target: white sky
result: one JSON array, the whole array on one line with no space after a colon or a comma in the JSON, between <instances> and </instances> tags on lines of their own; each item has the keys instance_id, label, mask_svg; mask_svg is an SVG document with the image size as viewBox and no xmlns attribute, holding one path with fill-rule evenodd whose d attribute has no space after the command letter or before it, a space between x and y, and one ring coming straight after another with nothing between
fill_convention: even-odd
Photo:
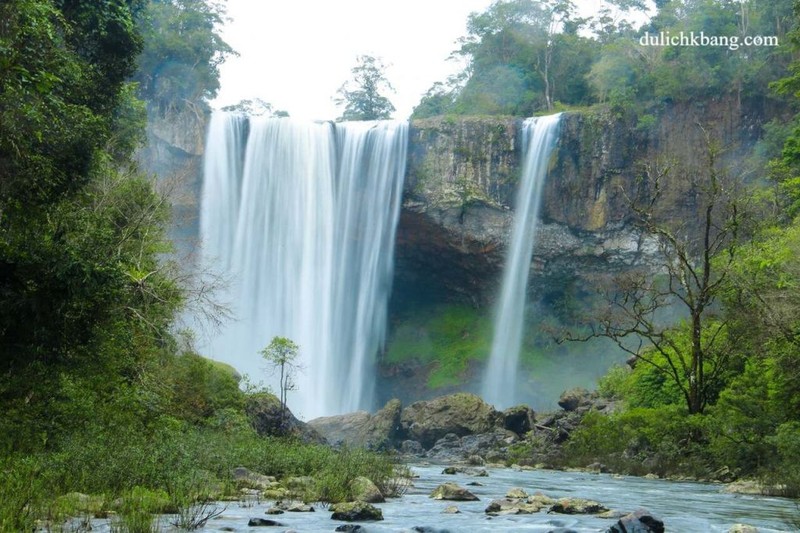
<instances>
[{"instance_id":1,"label":"white sky","mask_svg":"<svg viewBox=\"0 0 800 533\"><path fill-rule=\"evenodd\" d=\"M332 102L337 90L349 77L358 55L366 54L381 57L389 67L385 75L397 92L387 95L396 108L395 118L407 118L421 97L435 81L442 81L457 69L457 65L446 59L457 46L455 40L466 34L467 15L473 11L484 11L493 0L227 0L228 16L232 19L223 30L223 37L241 56L228 59L221 69L221 90L212 105L217 108L249 98L259 98L289 112L292 117L308 119L334 119L342 113Z\"/></svg>"},{"instance_id":2,"label":"white sky","mask_svg":"<svg viewBox=\"0 0 800 533\"><path fill-rule=\"evenodd\" d=\"M486 11L493 0L227 0L229 21L223 31L223 37L241 56L229 58L221 68L221 89L212 106L217 108L247 99L260 98L300 119L334 119L342 113L332 102L337 90L349 77L357 56L364 54L380 57L389 66L385 75L397 92L386 95L396 107L395 119L407 118L424 93L436 82L459 70L459 64L446 58L457 48L455 41L466 34L466 23L469 13ZM577 0L582 16L591 15L598 10L601 0Z\"/></svg>"}]
</instances>

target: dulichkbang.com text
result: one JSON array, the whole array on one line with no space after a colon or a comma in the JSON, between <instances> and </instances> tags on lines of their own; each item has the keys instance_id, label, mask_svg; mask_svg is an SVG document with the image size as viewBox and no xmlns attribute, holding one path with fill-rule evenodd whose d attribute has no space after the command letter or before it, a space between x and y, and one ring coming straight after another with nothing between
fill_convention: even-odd
<instances>
[{"instance_id":1,"label":"dulichkbang.com text","mask_svg":"<svg viewBox=\"0 0 800 533\"><path fill-rule=\"evenodd\" d=\"M639 40L639 44L643 46L681 46L700 47L704 46L721 47L726 47L730 50L736 50L743 46L766 46L775 47L779 45L778 36L729 36L707 35L703 32L681 32L674 34L668 32L661 32L656 35L645 33Z\"/></svg>"}]
</instances>

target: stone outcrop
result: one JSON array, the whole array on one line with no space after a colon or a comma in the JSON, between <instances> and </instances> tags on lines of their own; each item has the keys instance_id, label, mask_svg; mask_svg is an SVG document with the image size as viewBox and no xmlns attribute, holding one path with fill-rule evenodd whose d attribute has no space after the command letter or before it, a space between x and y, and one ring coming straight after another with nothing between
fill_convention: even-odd
<instances>
[{"instance_id":1,"label":"stone outcrop","mask_svg":"<svg viewBox=\"0 0 800 533\"><path fill-rule=\"evenodd\" d=\"M324 436L330 444L337 446L343 445L355 447L361 447L376 450L382 450L394 448L401 436L401 414L402 406L400 400L394 399L386 403L384 407L372 415L363 411L314 419L308 422L309 426Z\"/></svg>"},{"instance_id":2,"label":"stone outcrop","mask_svg":"<svg viewBox=\"0 0 800 533\"><path fill-rule=\"evenodd\" d=\"M476 395L467 393L458 393L452 395L444 396L428 401L422 401L416 402L403 409L401 416L401 425L403 433L410 439L420 442L425 449L430 448L440 439L448 434L463 436L490 432L501 423L502 415Z\"/></svg>"},{"instance_id":3,"label":"stone outcrop","mask_svg":"<svg viewBox=\"0 0 800 533\"><path fill-rule=\"evenodd\" d=\"M260 436L294 436L308 443L318 443L323 444L327 442L325 438L312 427L296 418L287 408L284 416L279 399L270 393L262 393L248 397L245 407L245 412L252 426Z\"/></svg>"}]
</instances>

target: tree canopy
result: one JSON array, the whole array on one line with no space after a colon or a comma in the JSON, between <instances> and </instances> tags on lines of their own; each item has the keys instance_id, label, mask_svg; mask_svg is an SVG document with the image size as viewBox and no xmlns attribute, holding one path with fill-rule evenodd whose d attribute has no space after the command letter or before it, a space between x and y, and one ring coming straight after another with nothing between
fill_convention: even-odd
<instances>
[{"instance_id":1,"label":"tree canopy","mask_svg":"<svg viewBox=\"0 0 800 533\"><path fill-rule=\"evenodd\" d=\"M345 108L338 120L347 121L378 120L391 118L391 114L395 111L395 107L385 95L385 92L394 90L385 76L386 65L378 58L367 55L357 57L357 62L351 71L352 78L343 84L338 91L338 95L335 99L336 104Z\"/></svg>"}]
</instances>

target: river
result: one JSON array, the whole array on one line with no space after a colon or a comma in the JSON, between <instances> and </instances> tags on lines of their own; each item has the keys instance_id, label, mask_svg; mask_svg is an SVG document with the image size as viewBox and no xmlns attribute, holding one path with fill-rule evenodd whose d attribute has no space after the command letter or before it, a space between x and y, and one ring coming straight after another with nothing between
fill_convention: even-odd
<instances>
[{"instance_id":1,"label":"river","mask_svg":"<svg viewBox=\"0 0 800 533\"><path fill-rule=\"evenodd\" d=\"M491 500L503 497L510 488L521 487L529 494L539 491L553 498L577 497L595 500L614 510L629 512L644 507L665 522L666 531L686 533L727 533L733 524L742 523L758 527L760 533L793 531L788 519L800 514L795 502L789 499L729 494L721 492L723 485L692 482L681 482L586 473L543 470L519 471L508 469L488 469L489 477L474 477L464 474L442 475L442 466L412 466L412 470L420 476L403 497L376 505L383 510L384 521L360 523L363 533L411 531L415 527L428 527L423 531L461 533L507 531L548 532L558 528L566 528L582 533L605 531L615 521L588 515L567 515L549 514L545 511L535 514L490 517L483 512ZM210 521L201 531L262 532L266 531L331 532L343 522L330 520L331 512L317 505L314 513L288 513L268 517L264 512L273 505L271 501L231 502L221 516ZM481 499L475 502L453 502L432 500L428 496L435 487L444 482L455 482L462 486L475 481L483 485L466 487ZM284 527L248 527L248 520L254 517L270 518L279 521ZM93 523L93 531L109 531L108 520ZM461 512L457 514L442 514L443 509L455 504ZM168 525L169 517L161 517L161 522Z\"/></svg>"}]
</instances>

